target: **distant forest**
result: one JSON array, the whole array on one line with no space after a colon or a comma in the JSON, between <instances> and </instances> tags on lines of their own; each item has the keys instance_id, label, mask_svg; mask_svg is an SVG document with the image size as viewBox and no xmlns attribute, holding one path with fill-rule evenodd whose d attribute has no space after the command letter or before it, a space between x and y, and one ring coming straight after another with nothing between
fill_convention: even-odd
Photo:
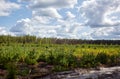
<instances>
[{"instance_id":1,"label":"distant forest","mask_svg":"<svg viewBox=\"0 0 120 79\"><path fill-rule=\"evenodd\" d=\"M4 35L0 35L0 44L5 43L5 44L14 43L24 43L22 44L28 43L43 44L96 44L111 45L120 45L120 40L89 40L75 39L65 39L51 38L39 38L35 36L26 35L24 36L16 36Z\"/></svg>"}]
</instances>

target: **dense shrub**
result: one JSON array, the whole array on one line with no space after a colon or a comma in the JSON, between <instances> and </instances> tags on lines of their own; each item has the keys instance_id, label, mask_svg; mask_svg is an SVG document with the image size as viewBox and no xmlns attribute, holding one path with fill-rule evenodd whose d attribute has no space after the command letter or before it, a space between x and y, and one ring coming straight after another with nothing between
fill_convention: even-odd
<instances>
[{"instance_id":1,"label":"dense shrub","mask_svg":"<svg viewBox=\"0 0 120 79\"><path fill-rule=\"evenodd\" d=\"M110 56L108 54L104 53L98 53L95 60L101 64L107 64L109 62L110 58Z\"/></svg>"},{"instance_id":2,"label":"dense shrub","mask_svg":"<svg viewBox=\"0 0 120 79\"><path fill-rule=\"evenodd\" d=\"M84 54L81 58L79 62L80 63L80 67L87 67L85 68L95 67L97 65L96 60L96 56L92 54Z\"/></svg>"}]
</instances>

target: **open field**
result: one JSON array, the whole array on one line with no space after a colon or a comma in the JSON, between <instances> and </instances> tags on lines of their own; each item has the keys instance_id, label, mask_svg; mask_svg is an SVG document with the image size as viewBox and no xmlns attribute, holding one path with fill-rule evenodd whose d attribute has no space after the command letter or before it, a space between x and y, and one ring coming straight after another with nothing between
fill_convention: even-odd
<instances>
[{"instance_id":1,"label":"open field","mask_svg":"<svg viewBox=\"0 0 120 79\"><path fill-rule=\"evenodd\" d=\"M8 42L6 43L1 43L0 46L0 76L1 78L8 77L8 79L14 79L19 76L23 77L34 76L33 74L37 73L37 75L41 76L46 75L52 72L54 72L70 70L77 68L95 68L103 66L105 67L112 66L120 66L120 45L116 45L98 44L62 44L42 43L18 43ZM37 71L38 70L40 71ZM39 73L41 74L38 74Z\"/></svg>"}]
</instances>

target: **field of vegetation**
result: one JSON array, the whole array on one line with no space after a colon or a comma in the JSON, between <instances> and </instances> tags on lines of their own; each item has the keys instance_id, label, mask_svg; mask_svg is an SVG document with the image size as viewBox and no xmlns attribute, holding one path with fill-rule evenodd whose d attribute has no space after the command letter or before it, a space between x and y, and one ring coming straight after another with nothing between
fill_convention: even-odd
<instances>
[{"instance_id":1,"label":"field of vegetation","mask_svg":"<svg viewBox=\"0 0 120 79\"><path fill-rule=\"evenodd\" d=\"M42 62L47 64L48 65L52 66L51 72L55 72L69 70L76 68L95 68L101 66L115 66L120 65L120 45L118 44L103 44L105 43L104 41L99 44L95 43L93 44L87 43L69 44L65 39L64 43L60 43L60 41L56 42L58 43L53 43L55 39L54 40L50 39L42 38L44 39L37 39L36 37L32 36L17 37L5 36L0 36L0 70L6 70L7 74L7 79L15 79L15 77L16 75L25 76L29 74L30 74L29 69L30 68L27 68L23 70L19 68L20 64L25 64L28 66L32 66L30 65L37 66ZM75 42L75 41L76 40L72 41ZM1 72L0 75L1 77Z\"/></svg>"}]
</instances>

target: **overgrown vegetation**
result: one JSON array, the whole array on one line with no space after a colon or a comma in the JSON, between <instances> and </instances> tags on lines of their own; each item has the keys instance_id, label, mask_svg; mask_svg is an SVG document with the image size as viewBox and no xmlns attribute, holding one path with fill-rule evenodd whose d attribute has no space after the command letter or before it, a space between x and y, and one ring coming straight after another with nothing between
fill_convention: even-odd
<instances>
[{"instance_id":1,"label":"overgrown vegetation","mask_svg":"<svg viewBox=\"0 0 120 79\"><path fill-rule=\"evenodd\" d=\"M25 63L28 65L35 65L39 63L40 62L45 62L50 65L53 65L53 71L60 71L72 69L79 67L84 68L88 68L95 67L103 65L108 66L113 66L120 65L120 45L114 44L116 45L109 44L111 45L103 44L69 44L65 43L63 44L59 44L53 43L53 40L47 39L39 39L39 41L33 36L29 37L31 36L22 37L0 36L0 41L1 39L0 46L0 66L1 64L3 68L7 69L9 74L8 75L9 79L11 78L14 79L16 74L17 73L15 68L17 68L16 65L10 64L12 63L10 62L19 64L20 63ZM28 74L28 70L26 71L22 71L26 74L27 71ZM6 66L7 64L7 68ZM24 75L23 73L22 75ZM27 41L29 42L26 42Z\"/></svg>"}]
</instances>

